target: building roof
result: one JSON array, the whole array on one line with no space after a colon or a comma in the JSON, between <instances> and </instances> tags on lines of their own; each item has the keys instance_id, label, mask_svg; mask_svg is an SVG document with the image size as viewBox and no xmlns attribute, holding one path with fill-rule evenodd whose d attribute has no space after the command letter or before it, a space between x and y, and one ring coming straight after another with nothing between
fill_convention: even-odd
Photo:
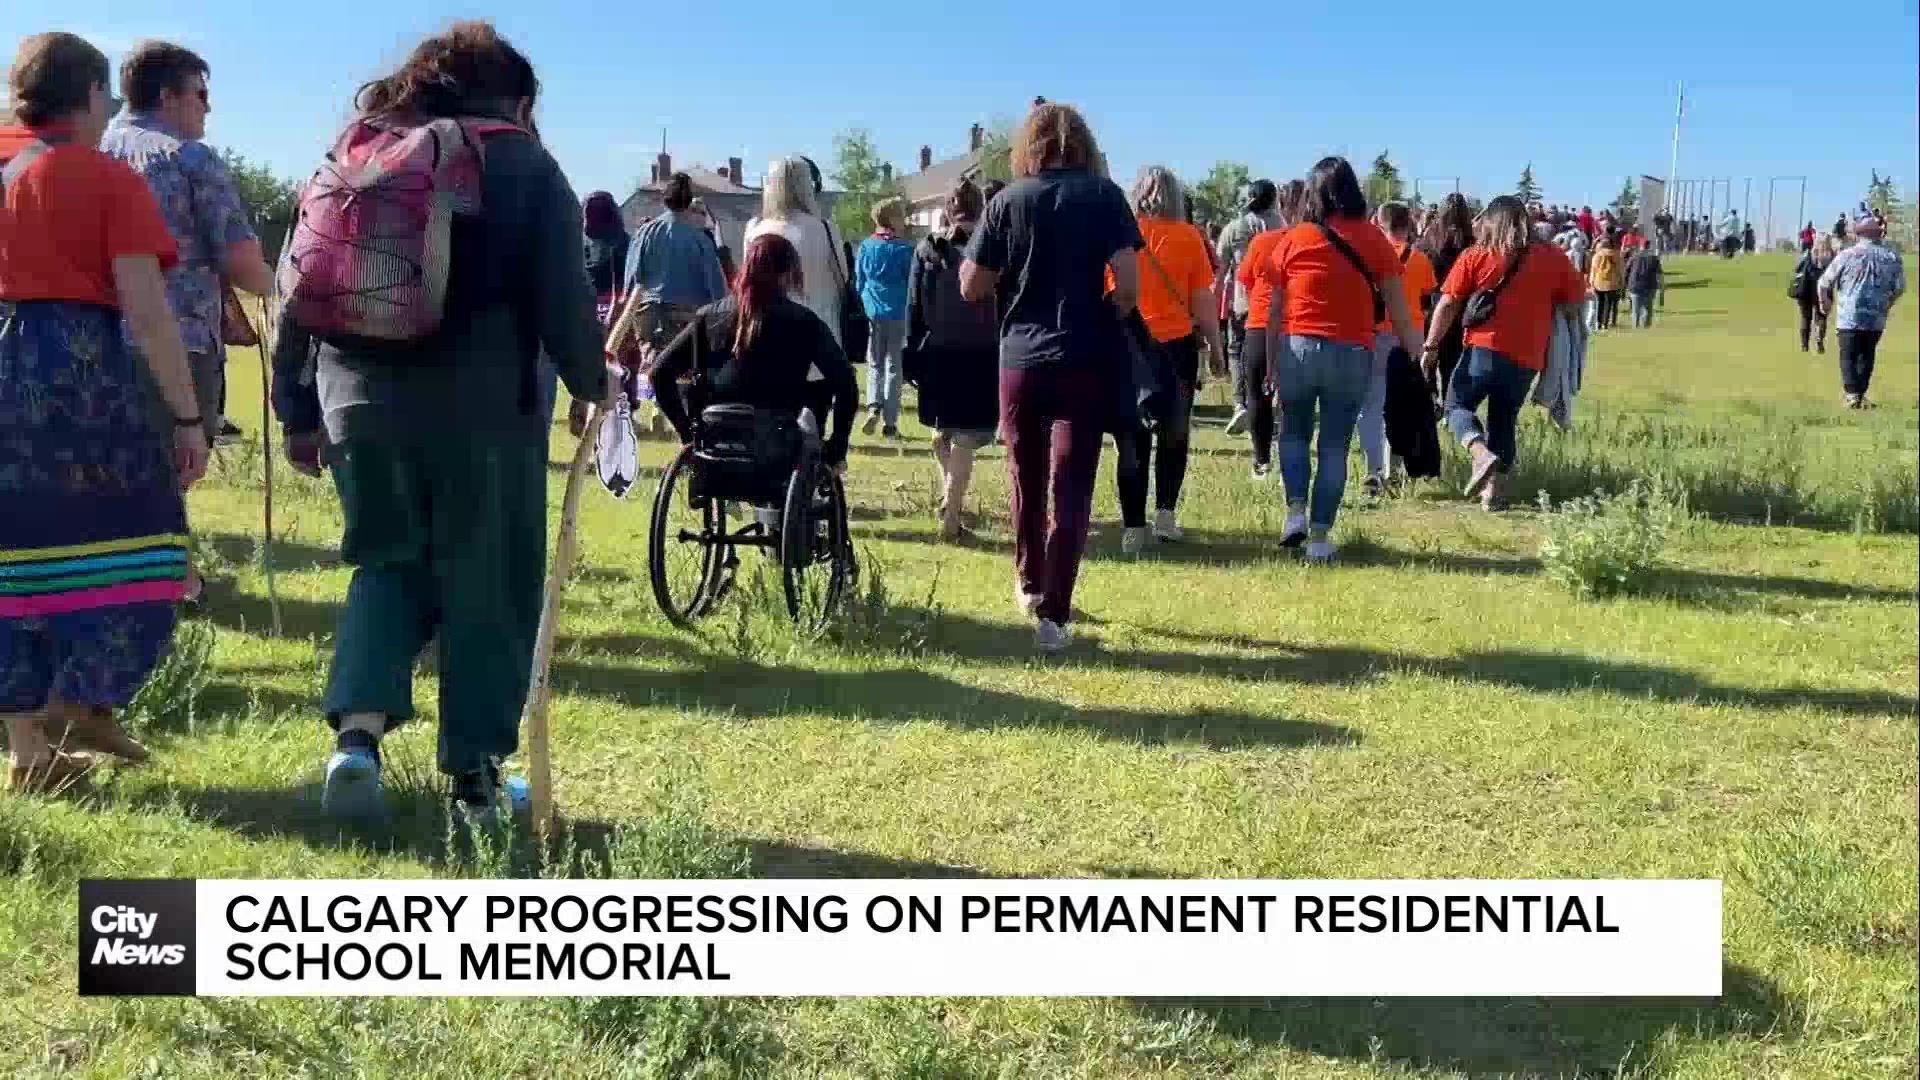
<instances>
[{"instance_id":1,"label":"building roof","mask_svg":"<svg viewBox=\"0 0 1920 1080\"><path fill-rule=\"evenodd\" d=\"M935 164L923 171L900 178L900 186L905 198L915 206L943 199L950 187L960 180L976 177L981 170L983 151L976 150Z\"/></svg>"},{"instance_id":2,"label":"building roof","mask_svg":"<svg viewBox=\"0 0 1920 1080\"><path fill-rule=\"evenodd\" d=\"M697 194L710 195L759 195L761 189L734 183L727 174L697 167L686 171ZM642 192L662 192L665 187L665 182L651 181L639 186L636 190Z\"/></svg>"}]
</instances>

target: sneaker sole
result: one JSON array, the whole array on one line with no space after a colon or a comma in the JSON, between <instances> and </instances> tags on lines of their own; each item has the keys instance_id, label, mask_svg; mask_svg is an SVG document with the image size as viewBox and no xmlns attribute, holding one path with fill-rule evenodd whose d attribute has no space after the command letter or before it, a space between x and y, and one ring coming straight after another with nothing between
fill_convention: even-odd
<instances>
[{"instance_id":1,"label":"sneaker sole","mask_svg":"<svg viewBox=\"0 0 1920 1080\"><path fill-rule=\"evenodd\" d=\"M1464 495L1470 498L1479 494L1499 465L1499 459L1495 457L1490 457L1485 464L1476 468L1464 490Z\"/></svg>"},{"instance_id":2,"label":"sneaker sole","mask_svg":"<svg viewBox=\"0 0 1920 1080\"><path fill-rule=\"evenodd\" d=\"M1229 420L1225 427L1225 434L1231 436L1237 436L1245 433L1249 422L1245 416L1238 416Z\"/></svg>"},{"instance_id":3,"label":"sneaker sole","mask_svg":"<svg viewBox=\"0 0 1920 1080\"><path fill-rule=\"evenodd\" d=\"M329 768L322 793L321 805L323 812L330 816L342 818L371 818L383 816L385 808L379 768L355 763Z\"/></svg>"},{"instance_id":4,"label":"sneaker sole","mask_svg":"<svg viewBox=\"0 0 1920 1080\"><path fill-rule=\"evenodd\" d=\"M1296 533L1289 533L1282 536L1280 543L1283 548L1296 548L1302 546L1309 535L1303 531Z\"/></svg>"}]
</instances>

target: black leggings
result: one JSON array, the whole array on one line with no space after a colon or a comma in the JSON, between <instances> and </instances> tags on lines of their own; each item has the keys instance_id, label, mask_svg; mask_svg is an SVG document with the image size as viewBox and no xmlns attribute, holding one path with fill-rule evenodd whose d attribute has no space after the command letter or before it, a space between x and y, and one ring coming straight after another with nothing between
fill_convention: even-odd
<instances>
[{"instance_id":1,"label":"black leggings","mask_svg":"<svg viewBox=\"0 0 1920 1080\"><path fill-rule=\"evenodd\" d=\"M1271 462L1271 449L1275 434L1274 396L1267 387L1273 352L1279 346L1277 339L1270 339L1266 327L1246 331L1242 365L1245 398L1250 412L1249 434L1252 448L1252 459L1256 466L1268 466Z\"/></svg>"},{"instance_id":2,"label":"black leggings","mask_svg":"<svg viewBox=\"0 0 1920 1080\"><path fill-rule=\"evenodd\" d=\"M1616 325L1620 294L1618 290L1597 291L1596 327L1610 328Z\"/></svg>"},{"instance_id":3,"label":"black leggings","mask_svg":"<svg viewBox=\"0 0 1920 1080\"><path fill-rule=\"evenodd\" d=\"M1799 340L1803 352L1809 348L1810 342L1816 343L1823 351L1827 328L1827 317L1820 309L1817 298L1809 296L1799 300L1800 315L1799 330Z\"/></svg>"},{"instance_id":4,"label":"black leggings","mask_svg":"<svg viewBox=\"0 0 1920 1080\"><path fill-rule=\"evenodd\" d=\"M1193 374L1197 371L1197 342L1191 337L1161 344L1169 353L1174 381L1172 392L1163 396L1152 429L1144 426L1118 437L1117 486L1124 527L1145 527L1148 477L1151 470L1156 509L1172 510L1176 507L1188 466L1190 443L1190 421L1194 392Z\"/></svg>"}]
</instances>

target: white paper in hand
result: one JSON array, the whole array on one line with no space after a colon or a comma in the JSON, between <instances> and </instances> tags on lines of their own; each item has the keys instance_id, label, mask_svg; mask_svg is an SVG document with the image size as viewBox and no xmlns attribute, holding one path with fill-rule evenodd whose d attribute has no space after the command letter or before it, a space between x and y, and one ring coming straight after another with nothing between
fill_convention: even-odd
<instances>
[{"instance_id":1,"label":"white paper in hand","mask_svg":"<svg viewBox=\"0 0 1920 1080\"><path fill-rule=\"evenodd\" d=\"M637 446L632 425L632 406L624 393L619 398L610 416L600 425L596 450L596 464L600 481L616 499L624 499L638 475Z\"/></svg>"}]
</instances>

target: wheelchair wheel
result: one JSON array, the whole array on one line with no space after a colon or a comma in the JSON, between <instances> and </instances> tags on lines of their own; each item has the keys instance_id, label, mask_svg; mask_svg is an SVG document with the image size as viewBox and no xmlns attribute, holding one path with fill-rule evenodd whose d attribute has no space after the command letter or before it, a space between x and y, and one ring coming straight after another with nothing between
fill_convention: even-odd
<instances>
[{"instance_id":1,"label":"wheelchair wheel","mask_svg":"<svg viewBox=\"0 0 1920 1080\"><path fill-rule=\"evenodd\" d=\"M709 497L695 500L690 492L693 464L692 449L682 449L664 471L653 504L649 543L649 574L655 598L664 614L675 624L683 627L706 614L719 594L730 552L722 500Z\"/></svg>"},{"instance_id":2,"label":"wheelchair wheel","mask_svg":"<svg viewBox=\"0 0 1920 1080\"><path fill-rule=\"evenodd\" d=\"M849 576L851 545L848 535L848 515L843 485L835 471L810 461L794 471L783 506L780 560L789 616L806 632L816 632L824 628L839 606Z\"/></svg>"}]
</instances>

